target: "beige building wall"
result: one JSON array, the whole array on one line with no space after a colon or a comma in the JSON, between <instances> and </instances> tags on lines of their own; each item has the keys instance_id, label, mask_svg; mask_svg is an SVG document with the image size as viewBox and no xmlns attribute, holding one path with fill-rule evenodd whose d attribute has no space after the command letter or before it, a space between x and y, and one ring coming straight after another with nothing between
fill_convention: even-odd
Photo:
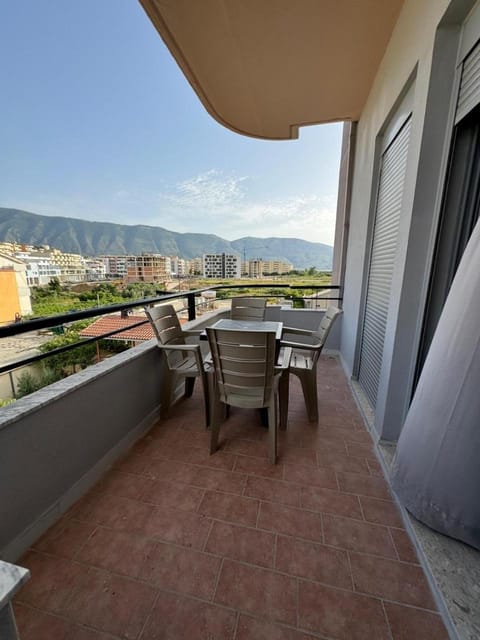
<instances>
[{"instance_id":1,"label":"beige building wall","mask_svg":"<svg viewBox=\"0 0 480 640\"><path fill-rule=\"evenodd\" d=\"M456 68L457 53L462 24L474 3L468 0L440 0L430 1L406 0L401 12L357 127L351 188L350 216L343 305L341 355L346 372L355 378L358 371L364 298L366 289L383 130L395 115L396 109L409 88L413 89L413 109L400 223L391 290L374 423L380 437L396 440L410 402L414 372L429 278L451 132L448 123L453 119L458 79Z\"/></svg>"}]
</instances>

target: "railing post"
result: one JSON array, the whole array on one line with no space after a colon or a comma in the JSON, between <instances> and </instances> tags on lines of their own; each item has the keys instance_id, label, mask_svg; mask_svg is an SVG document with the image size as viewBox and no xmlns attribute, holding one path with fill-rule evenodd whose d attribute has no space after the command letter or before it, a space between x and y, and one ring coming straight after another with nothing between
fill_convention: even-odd
<instances>
[{"instance_id":1,"label":"railing post","mask_svg":"<svg viewBox=\"0 0 480 640\"><path fill-rule=\"evenodd\" d=\"M188 314L188 320L191 321L196 319L195 295L195 294L190 292L187 296Z\"/></svg>"}]
</instances>

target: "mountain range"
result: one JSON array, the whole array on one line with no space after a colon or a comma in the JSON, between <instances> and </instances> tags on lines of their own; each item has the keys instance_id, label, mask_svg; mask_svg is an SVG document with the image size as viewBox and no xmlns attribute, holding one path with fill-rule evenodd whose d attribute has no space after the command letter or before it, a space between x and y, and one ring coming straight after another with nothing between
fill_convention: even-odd
<instances>
[{"instance_id":1,"label":"mountain range","mask_svg":"<svg viewBox=\"0 0 480 640\"><path fill-rule=\"evenodd\" d=\"M298 239L272 237L268 238L244 237L233 241L229 241L213 234L189 233L178 233L159 227L140 225L127 225L104 222L95 222L72 218L47 216L40 215L21 210L0 207L0 241L13 242L32 245L48 245L66 252L92 256L111 254L140 254L144 252L152 252L164 255L177 255L186 259L191 259L207 253L236 253L248 259L259 258L266 260L280 260L288 262L298 269L308 268L313 266L321 270L331 270L333 247L325 244Z\"/></svg>"}]
</instances>

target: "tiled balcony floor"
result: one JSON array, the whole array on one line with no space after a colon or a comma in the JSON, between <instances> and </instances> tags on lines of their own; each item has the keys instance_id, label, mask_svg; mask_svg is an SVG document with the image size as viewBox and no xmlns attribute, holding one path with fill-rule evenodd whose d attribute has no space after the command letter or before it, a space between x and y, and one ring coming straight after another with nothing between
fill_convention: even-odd
<instances>
[{"instance_id":1,"label":"tiled balcony floor","mask_svg":"<svg viewBox=\"0 0 480 640\"><path fill-rule=\"evenodd\" d=\"M266 460L266 434L255 412L234 410L222 429L223 449L210 458L208 454L209 434L204 428L200 393L176 405L169 420L157 425L118 465L18 562L32 571L32 577L16 599L15 610L22 640L105 640L113 638L179 640L310 640L314 638L349 640L444 640L447 636L423 573L392 500L337 360L322 356L319 372L321 418L318 426L307 423L303 400L296 378L292 380L288 431L281 434L279 465L272 466Z\"/></svg>"}]
</instances>

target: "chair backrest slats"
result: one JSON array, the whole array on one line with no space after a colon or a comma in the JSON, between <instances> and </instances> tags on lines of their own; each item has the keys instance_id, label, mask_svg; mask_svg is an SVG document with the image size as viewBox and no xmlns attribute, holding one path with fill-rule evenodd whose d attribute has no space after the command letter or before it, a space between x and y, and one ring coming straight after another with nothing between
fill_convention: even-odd
<instances>
[{"instance_id":1,"label":"chair backrest slats","mask_svg":"<svg viewBox=\"0 0 480 640\"><path fill-rule=\"evenodd\" d=\"M151 323L159 346L165 346L179 344L185 344L185 338L175 310L172 305L168 304L155 307L145 307L145 312ZM173 370L177 368L189 358L187 354L177 351L166 351L165 356L169 369Z\"/></svg>"},{"instance_id":2,"label":"chair backrest slats","mask_svg":"<svg viewBox=\"0 0 480 640\"><path fill-rule=\"evenodd\" d=\"M316 338L318 338L322 345L325 344L326 340L333 325L338 316L342 313L341 309L333 306L329 306L326 311L323 317L318 329L314 334Z\"/></svg>"},{"instance_id":3,"label":"chair backrest slats","mask_svg":"<svg viewBox=\"0 0 480 640\"><path fill-rule=\"evenodd\" d=\"M207 332L213 359L221 401L236 406L261 407L266 405L270 399L273 387L275 359L275 332L241 331L236 331L208 328Z\"/></svg>"},{"instance_id":4,"label":"chair backrest slats","mask_svg":"<svg viewBox=\"0 0 480 640\"><path fill-rule=\"evenodd\" d=\"M232 298L231 307L231 320L256 321L263 321L265 316L266 299L257 297L237 297Z\"/></svg>"}]
</instances>

